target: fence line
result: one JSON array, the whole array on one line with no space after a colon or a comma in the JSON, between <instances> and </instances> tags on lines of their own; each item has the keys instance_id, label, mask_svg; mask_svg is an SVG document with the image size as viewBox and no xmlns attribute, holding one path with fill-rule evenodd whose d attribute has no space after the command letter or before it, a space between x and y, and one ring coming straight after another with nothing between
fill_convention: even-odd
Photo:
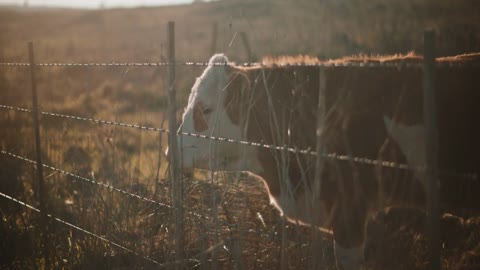
<instances>
[{"instance_id":1,"label":"fence line","mask_svg":"<svg viewBox=\"0 0 480 270\"><path fill-rule=\"evenodd\" d=\"M133 197L146 202L150 203L155 204L160 207L164 207L170 209L175 209L175 207L168 204L144 197L113 186L113 185L100 182L94 180L90 178L83 177L67 171L52 166L47 164L42 164L43 167L63 174L70 177L102 187L110 191L114 191L127 196ZM35 161L15 154L4 150L0 150L0 153L26 162L32 164L36 165L38 163ZM187 214L194 216L201 219L206 219L208 218L204 215L199 214L192 211L186 211ZM262 237L272 238L274 235L260 231L261 232L254 232L258 235ZM224 225L230 226L235 225L226 223ZM246 233L252 231L242 231Z\"/></svg>"},{"instance_id":2,"label":"fence line","mask_svg":"<svg viewBox=\"0 0 480 270\"><path fill-rule=\"evenodd\" d=\"M336 62L306 63L287 63L265 64L258 62L252 62L234 63L236 62L222 63L196 62L177 62L173 63L165 62L118 62L114 61L110 62L81 63L77 62L65 63L37 63L36 66L43 67L157 67L180 66L200 67L213 66L251 67L325 67L329 68L342 67L351 67L374 68L378 67L385 68L416 68L420 69L424 66L422 62L400 62L403 60L398 60L398 62L387 61L383 62L344 62L340 63ZM436 62L436 67L447 67L451 68L460 67L480 67L480 62L468 62L464 63L458 62ZM0 66L11 67L17 67L30 66L30 63L16 62L0 62Z\"/></svg>"},{"instance_id":3,"label":"fence line","mask_svg":"<svg viewBox=\"0 0 480 270\"><path fill-rule=\"evenodd\" d=\"M82 181L102 187L108 189L108 190L117 192L127 196L133 197L149 203L156 204L157 206L164 207L171 209L174 209L174 207L168 204L156 201L152 199L147 198L140 195L129 192L119 188L114 187L113 185L100 182L94 180L94 179L83 177L56 167L46 164L42 164L42 167L55 171ZM35 165L38 163L36 161L26 158L4 150L0 150L0 153ZM193 215L200 218L204 218L204 216L193 212L189 212L189 214Z\"/></svg>"},{"instance_id":4,"label":"fence line","mask_svg":"<svg viewBox=\"0 0 480 270\"><path fill-rule=\"evenodd\" d=\"M198 258L204 254L212 252L212 250L220 247L224 245L225 241L221 241L221 242L212 247L207 250L195 255L181 261L174 261L166 263L161 263L147 256L142 255L140 252L135 251L113 241L89 231L69 222L63 220L48 213L47 212L46 216L62 224L72 228L93 237L98 239L110 245L114 246L134 255L146 260L156 265L161 268L166 268L175 265L183 264L186 261L195 262L197 267L201 262ZM20 200L8 195L3 193L0 190L0 197L4 198L17 203L27 208L36 212L41 213L40 210ZM258 235L271 238L273 235L268 234L260 232L256 232Z\"/></svg>"},{"instance_id":5,"label":"fence line","mask_svg":"<svg viewBox=\"0 0 480 270\"><path fill-rule=\"evenodd\" d=\"M161 267L166 267L168 264L162 264L155 260L147 256L144 256L137 252L122 245L112 241L106 238L84 229L73 224L63 220L48 213L43 213L38 209L26 203L8 195L0 192L0 196L4 198L8 199L21 205L32 210L41 214L45 214L47 217L52 219L62 224L72 228L102 241L135 255L151 262Z\"/></svg>"},{"instance_id":6,"label":"fence line","mask_svg":"<svg viewBox=\"0 0 480 270\"><path fill-rule=\"evenodd\" d=\"M62 114L51 112L46 112L42 111L41 114L43 115L57 117L70 119L84 121L92 122L96 124L101 124L117 126L123 127L134 128L149 131L162 132L166 133L170 132L166 129L162 128L149 127L136 124L131 124L122 122L106 120L91 118L81 116L77 116ZM19 111L24 112L31 113L32 111L31 109L12 106L0 104L0 108Z\"/></svg>"},{"instance_id":7,"label":"fence line","mask_svg":"<svg viewBox=\"0 0 480 270\"><path fill-rule=\"evenodd\" d=\"M416 166L390 161L379 160L362 157L356 157L347 155L343 155L335 153L321 153L320 156L327 159L352 162L367 165L417 172L425 173L427 170L425 166ZM266 144L259 142L254 142L238 140L221 137L185 132L178 132L177 135L181 135L199 138L207 140L211 140L229 143L234 143L242 145L263 148L278 151L287 151L295 154L299 154L317 156L317 152L310 149L299 149L295 147L279 146ZM132 128L143 130L159 132L169 133L169 130L162 128L149 127L140 125L114 121L91 118L80 116L76 116L42 111L41 114L43 115L90 122L97 124L101 124ZM479 175L473 172L456 172L438 169L438 174L446 176L456 177L473 180L478 180L480 179ZM30 113L33 111L30 109L0 104L0 108Z\"/></svg>"},{"instance_id":8,"label":"fence line","mask_svg":"<svg viewBox=\"0 0 480 270\"><path fill-rule=\"evenodd\" d=\"M132 197L139 199L143 201L158 205L159 206L168 208L173 210L173 206L150 199L127 191L113 186L112 185L96 181L93 179L81 176L61 169L47 164L42 164L42 167L46 168L77 179L92 184L105 188L111 191L113 191ZM10 152L1 149L0 153L17 159L22 160L35 165L37 164L37 162L28 158L20 156ZM202 215L194 213L190 213L198 217L203 217Z\"/></svg>"}]
</instances>

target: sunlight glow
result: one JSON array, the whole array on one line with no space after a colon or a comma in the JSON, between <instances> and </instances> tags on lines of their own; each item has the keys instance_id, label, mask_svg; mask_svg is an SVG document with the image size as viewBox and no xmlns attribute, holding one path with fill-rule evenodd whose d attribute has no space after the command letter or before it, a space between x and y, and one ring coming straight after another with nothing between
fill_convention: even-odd
<instances>
[{"instance_id":1,"label":"sunlight glow","mask_svg":"<svg viewBox=\"0 0 480 270\"><path fill-rule=\"evenodd\" d=\"M93 9L98 8L106 8L129 7L155 6L170 5L188 4L193 2L193 0L72 0L68 1L60 0L0 0L0 6L4 5L17 6L42 7L52 7L75 8L89 8Z\"/></svg>"}]
</instances>

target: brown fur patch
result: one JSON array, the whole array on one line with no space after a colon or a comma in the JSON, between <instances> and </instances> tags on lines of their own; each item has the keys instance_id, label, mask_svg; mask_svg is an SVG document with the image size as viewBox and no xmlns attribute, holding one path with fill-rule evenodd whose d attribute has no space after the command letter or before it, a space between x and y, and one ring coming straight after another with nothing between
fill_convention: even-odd
<instances>
[{"instance_id":1,"label":"brown fur patch","mask_svg":"<svg viewBox=\"0 0 480 270\"><path fill-rule=\"evenodd\" d=\"M246 140L301 149L314 149L316 144L316 131L319 79L325 80L325 124L322 135L322 140L328 152L361 157L405 163L405 157L395 142L391 140L383 122L384 115L406 125L423 124L423 79L421 69L359 68L345 66L325 69L324 77L320 79L319 68L294 66L280 67L272 65L271 67L233 67L234 71L246 75L252 83L248 85L248 96L253 95L255 103L241 96L242 83L234 79L229 86L225 103L230 118L246 130ZM363 229L367 213L380 207L394 205L425 207L425 195L419 181L408 171L385 168L380 169L361 164L326 159L321 177L322 181L320 198L333 219L332 228L337 242L345 247L358 246L363 240ZM478 172L480 162L477 154L479 133L472 121L480 113L477 104L480 97L478 92L477 67L450 68L444 64L437 69L437 99L439 126L439 144L438 167L446 170L466 172ZM275 198L280 198L285 188L291 188L296 199L313 186L315 158L305 155L286 154L287 172L280 170L283 166L281 152L258 148L257 157L264 171L259 175L264 179L270 195ZM455 197L467 194L455 180L442 175L441 198L445 208L454 213L463 208L476 213L478 209L478 197L468 195L461 198ZM332 60L341 62L370 61L403 61L421 63L423 57L413 54L403 55L368 57L362 56ZM437 58L439 62L465 63L480 62L480 53L449 57ZM312 61L294 57L281 60L294 63ZM242 113L242 106L249 106L250 114ZM284 179L288 179L288 186L284 186Z\"/></svg>"}]
</instances>

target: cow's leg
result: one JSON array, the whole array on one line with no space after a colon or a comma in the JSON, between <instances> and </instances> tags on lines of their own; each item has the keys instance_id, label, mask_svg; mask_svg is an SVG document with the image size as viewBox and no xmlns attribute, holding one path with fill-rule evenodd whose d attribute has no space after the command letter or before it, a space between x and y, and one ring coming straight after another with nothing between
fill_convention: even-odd
<instances>
[{"instance_id":1,"label":"cow's leg","mask_svg":"<svg viewBox=\"0 0 480 270\"><path fill-rule=\"evenodd\" d=\"M365 227L367 216L366 208L362 206L362 202L358 204L349 204L338 209L332 229L334 234L334 245L337 267L343 270L349 270L360 269L364 259L365 235Z\"/></svg>"}]
</instances>

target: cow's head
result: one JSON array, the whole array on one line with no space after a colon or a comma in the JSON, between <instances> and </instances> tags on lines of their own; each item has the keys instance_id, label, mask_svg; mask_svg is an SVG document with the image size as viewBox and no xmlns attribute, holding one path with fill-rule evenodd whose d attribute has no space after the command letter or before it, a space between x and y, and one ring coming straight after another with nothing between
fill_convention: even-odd
<instances>
[{"instance_id":1,"label":"cow's head","mask_svg":"<svg viewBox=\"0 0 480 270\"><path fill-rule=\"evenodd\" d=\"M182 117L182 123L179 129L179 134L186 133L191 133L238 140L245 140L245 123L247 113L245 108L248 107L249 79L242 70L228 65L228 58L222 54L217 54L210 59L209 65L197 79L191 90L187 106ZM189 169L194 168L230 171L236 171L243 170L256 171L258 166L255 149L243 146L239 144L201 138L185 135L178 135L178 145L183 168Z\"/></svg>"}]
</instances>

